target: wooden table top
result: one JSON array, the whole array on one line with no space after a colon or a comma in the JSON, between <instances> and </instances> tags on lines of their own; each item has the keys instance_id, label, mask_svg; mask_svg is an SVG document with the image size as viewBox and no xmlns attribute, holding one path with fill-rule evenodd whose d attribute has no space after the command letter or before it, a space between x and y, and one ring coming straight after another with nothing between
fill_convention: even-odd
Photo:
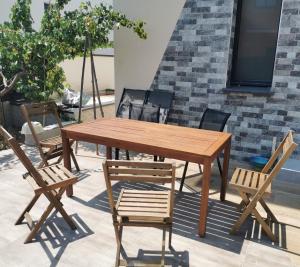
<instances>
[{"instance_id":1,"label":"wooden table top","mask_svg":"<svg viewBox=\"0 0 300 267\"><path fill-rule=\"evenodd\" d=\"M140 152L198 163L205 158L214 159L217 155L223 149L226 142L230 140L232 134L221 132L209 131L205 130L171 125L153 123L119 118L104 118L90 122L68 126L62 129L63 135L72 139L105 145L111 147L116 147L133 151Z\"/></svg>"}]
</instances>

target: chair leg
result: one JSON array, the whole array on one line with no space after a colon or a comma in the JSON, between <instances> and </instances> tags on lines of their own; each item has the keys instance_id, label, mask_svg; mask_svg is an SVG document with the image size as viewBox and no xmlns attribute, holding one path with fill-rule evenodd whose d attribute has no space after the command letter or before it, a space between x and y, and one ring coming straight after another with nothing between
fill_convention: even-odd
<instances>
[{"instance_id":1,"label":"chair leg","mask_svg":"<svg viewBox=\"0 0 300 267\"><path fill-rule=\"evenodd\" d=\"M74 154L74 153L72 149L70 154L73 162L78 173L80 170L78 163Z\"/></svg>"},{"instance_id":2,"label":"chair leg","mask_svg":"<svg viewBox=\"0 0 300 267\"><path fill-rule=\"evenodd\" d=\"M77 156L78 152L78 141L75 141L75 153Z\"/></svg>"},{"instance_id":3,"label":"chair leg","mask_svg":"<svg viewBox=\"0 0 300 267\"><path fill-rule=\"evenodd\" d=\"M115 148L115 160L119 160L119 150L120 152L119 148Z\"/></svg>"},{"instance_id":4,"label":"chair leg","mask_svg":"<svg viewBox=\"0 0 300 267\"><path fill-rule=\"evenodd\" d=\"M232 228L230 232L231 234L235 234L239 229L244 222L251 213L252 211L255 207L256 203L254 204L253 202L251 203L248 197L245 193L239 191L240 195L245 203L247 205L245 210L243 212L240 217L236 222ZM250 205L251 204L253 205Z\"/></svg>"},{"instance_id":5,"label":"chair leg","mask_svg":"<svg viewBox=\"0 0 300 267\"><path fill-rule=\"evenodd\" d=\"M42 159L42 161L38 166L38 168L41 168L45 166L49 166L48 161L48 160L50 156L53 152L55 149L56 148L51 148L43 155L41 155Z\"/></svg>"},{"instance_id":6,"label":"chair leg","mask_svg":"<svg viewBox=\"0 0 300 267\"><path fill-rule=\"evenodd\" d=\"M198 164L200 174L203 174L203 172L201 164Z\"/></svg>"},{"instance_id":7,"label":"chair leg","mask_svg":"<svg viewBox=\"0 0 300 267\"><path fill-rule=\"evenodd\" d=\"M161 266L163 267L165 263L165 246L166 232L166 228L163 228L163 232L162 243L162 249L161 262Z\"/></svg>"},{"instance_id":8,"label":"chair leg","mask_svg":"<svg viewBox=\"0 0 300 267\"><path fill-rule=\"evenodd\" d=\"M222 177L223 172L222 169L220 161L220 159L221 158L217 157L217 162L220 175Z\"/></svg>"},{"instance_id":9,"label":"chair leg","mask_svg":"<svg viewBox=\"0 0 300 267\"><path fill-rule=\"evenodd\" d=\"M45 195L52 204L62 216L68 224L72 230L78 229L77 228L73 221L70 217L66 212L63 207L62 203L59 200L62 195L66 189L65 188L61 188L56 196L53 195L52 192L49 192L45 193Z\"/></svg>"},{"instance_id":10,"label":"chair leg","mask_svg":"<svg viewBox=\"0 0 300 267\"><path fill-rule=\"evenodd\" d=\"M165 161L165 157L163 157L159 156L158 158L159 162L164 162Z\"/></svg>"},{"instance_id":11,"label":"chair leg","mask_svg":"<svg viewBox=\"0 0 300 267\"><path fill-rule=\"evenodd\" d=\"M189 162L186 162L185 165L183 173L181 180L181 182L180 186L179 191L182 192L183 187L186 175L186 174L188 167Z\"/></svg>"},{"instance_id":12,"label":"chair leg","mask_svg":"<svg viewBox=\"0 0 300 267\"><path fill-rule=\"evenodd\" d=\"M250 201L249 197L246 193L242 192L240 192L240 194L244 202L247 206L246 208L239 219L235 224L231 230L231 233L235 233L241 226L245 220L251 213L255 216L257 220L261 225L266 234L268 235L271 240L275 242L276 241L276 237L275 236L272 232L271 228L266 224L264 220L256 209L256 203Z\"/></svg>"},{"instance_id":13,"label":"chair leg","mask_svg":"<svg viewBox=\"0 0 300 267\"><path fill-rule=\"evenodd\" d=\"M23 221L25 213L30 211L31 209L34 205L40 196L40 194L35 194L31 201L30 202L26 207L19 217L15 223L15 225L17 225L21 223Z\"/></svg>"},{"instance_id":14,"label":"chair leg","mask_svg":"<svg viewBox=\"0 0 300 267\"><path fill-rule=\"evenodd\" d=\"M269 217L270 217L272 221L278 223L278 220L277 219L270 209L267 205L265 201L262 199L259 200L259 201L262 206L266 212L268 216Z\"/></svg>"},{"instance_id":15,"label":"chair leg","mask_svg":"<svg viewBox=\"0 0 300 267\"><path fill-rule=\"evenodd\" d=\"M276 240L276 238L268 224L266 224L266 223L257 210L254 208L253 212L252 212L254 216L255 216L257 220L261 225L264 231L273 242L277 241Z\"/></svg>"},{"instance_id":16,"label":"chair leg","mask_svg":"<svg viewBox=\"0 0 300 267\"><path fill-rule=\"evenodd\" d=\"M116 256L115 267L119 267L120 262L120 258L121 246L122 246L121 244L122 236L123 226L121 225L120 224L119 228L117 224L114 224L115 236L116 236L117 246Z\"/></svg>"},{"instance_id":17,"label":"chair leg","mask_svg":"<svg viewBox=\"0 0 300 267\"><path fill-rule=\"evenodd\" d=\"M58 159L56 163L54 164L59 164L63 159L63 153Z\"/></svg>"},{"instance_id":18,"label":"chair leg","mask_svg":"<svg viewBox=\"0 0 300 267\"><path fill-rule=\"evenodd\" d=\"M172 245L172 224L169 228L169 243L168 246L169 244L169 249L171 249Z\"/></svg>"},{"instance_id":19,"label":"chair leg","mask_svg":"<svg viewBox=\"0 0 300 267\"><path fill-rule=\"evenodd\" d=\"M42 215L37 223L38 224L35 224L29 235L27 237L24 242L25 244L32 241L32 240L41 227L44 222L54 207L55 206L51 203L50 203L45 211Z\"/></svg>"},{"instance_id":20,"label":"chair leg","mask_svg":"<svg viewBox=\"0 0 300 267\"><path fill-rule=\"evenodd\" d=\"M130 160L130 155L128 150L126 150L126 159L129 160Z\"/></svg>"},{"instance_id":21,"label":"chair leg","mask_svg":"<svg viewBox=\"0 0 300 267\"><path fill-rule=\"evenodd\" d=\"M39 163L38 168L43 168L41 167L48 166L49 165L46 159L41 159L43 160Z\"/></svg>"}]
</instances>

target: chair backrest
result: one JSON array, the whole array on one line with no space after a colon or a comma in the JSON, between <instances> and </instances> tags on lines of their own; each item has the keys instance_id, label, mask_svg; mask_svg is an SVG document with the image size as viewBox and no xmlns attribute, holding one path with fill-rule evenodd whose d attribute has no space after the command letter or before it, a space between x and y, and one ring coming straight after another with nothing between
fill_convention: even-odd
<instances>
[{"instance_id":1,"label":"chair backrest","mask_svg":"<svg viewBox=\"0 0 300 267\"><path fill-rule=\"evenodd\" d=\"M130 103L142 105L145 103L147 92L146 90L132 89L124 88L123 91L119 104L116 115L116 117L127 118L129 117L129 109Z\"/></svg>"},{"instance_id":2,"label":"chair backrest","mask_svg":"<svg viewBox=\"0 0 300 267\"><path fill-rule=\"evenodd\" d=\"M23 104L21 107L24 116L27 121L33 120L31 119L40 117L39 118L44 120L50 118L47 118L47 116L51 116L59 126L61 128L63 127L60 118L58 114L58 108L55 102L53 101L48 101L50 102L33 103L27 104Z\"/></svg>"},{"instance_id":3,"label":"chair backrest","mask_svg":"<svg viewBox=\"0 0 300 267\"><path fill-rule=\"evenodd\" d=\"M159 123L160 113L160 107L158 106L146 105L138 105L130 103L129 114L129 119L139 120L143 121Z\"/></svg>"},{"instance_id":4,"label":"chair backrest","mask_svg":"<svg viewBox=\"0 0 300 267\"><path fill-rule=\"evenodd\" d=\"M231 114L230 113L226 113L222 111L211 109L207 108L204 112L203 114L200 122L199 129L203 129L207 130L218 131L222 132L223 131L227 121Z\"/></svg>"},{"instance_id":5,"label":"chair backrest","mask_svg":"<svg viewBox=\"0 0 300 267\"><path fill-rule=\"evenodd\" d=\"M148 93L147 98L145 103L147 104L151 104L155 106L159 106L160 108L160 123L167 123L170 109L171 109L172 104L174 96L174 93L169 91L163 90L155 90L153 91L148 91Z\"/></svg>"},{"instance_id":6,"label":"chair backrest","mask_svg":"<svg viewBox=\"0 0 300 267\"><path fill-rule=\"evenodd\" d=\"M40 120L44 121L47 120L47 116L51 116L52 120L51 124L53 124L53 120L57 123L60 128L64 128L63 127L62 123L58 114L58 109L56 104L53 100L48 102L37 103L27 104L23 104L21 107L22 112L24 117L27 122L31 132L34 140L39 149L40 153L43 154L42 148L39 145L40 141L39 137L34 128L32 122L34 120Z\"/></svg>"},{"instance_id":7,"label":"chair backrest","mask_svg":"<svg viewBox=\"0 0 300 267\"><path fill-rule=\"evenodd\" d=\"M264 173L268 173L271 175L272 173L276 175L280 170L283 165L293 152L296 149L297 145L294 141L293 136L294 133L291 129L286 135L272 155L267 163L264 167L262 171Z\"/></svg>"},{"instance_id":8,"label":"chair backrest","mask_svg":"<svg viewBox=\"0 0 300 267\"><path fill-rule=\"evenodd\" d=\"M103 167L107 189L108 197L111 211L113 215L117 215L116 210L116 205L115 201L113 197L112 185L111 181L122 181L138 183L142 182L149 183L163 183L167 183L171 184L171 204L174 200L175 176L175 166L174 164L158 162L143 162L129 161L111 160L107 160L103 162Z\"/></svg>"},{"instance_id":9,"label":"chair backrest","mask_svg":"<svg viewBox=\"0 0 300 267\"><path fill-rule=\"evenodd\" d=\"M272 155L267 163L263 169L262 172L263 173L269 174L267 179L266 179L258 192L256 197L259 198L259 195L262 195L275 177L276 177L279 172L284 164L291 155L298 145L294 142L293 137L293 132L291 129L286 135Z\"/></svg>"},{"instance_id":10,"label":"chair backrest","mask_svg":"<svg viewBox=\"0 0 300 267\"><path fill-rule=\"evenodd\" d=\"M33 178L38 185L42 187L46 185L42 179L41 175L38 172L30 160L21 148L15 138L13 137L0 125L0 136L1 134L6 142L7 142L14 152L28 172Z\"/></svg>"}]
</instances>

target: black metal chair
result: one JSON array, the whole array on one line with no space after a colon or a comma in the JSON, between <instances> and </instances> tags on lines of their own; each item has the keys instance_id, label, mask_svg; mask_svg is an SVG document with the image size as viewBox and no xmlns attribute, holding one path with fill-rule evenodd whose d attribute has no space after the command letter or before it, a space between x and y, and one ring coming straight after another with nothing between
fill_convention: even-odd
<instances>
[{"instance_id":1,"label":"black metal chair","mask_svg":"<svg viewBox=\"0 0 300 267\"><path fill-rule=\"evenodd\" d=\"M160 117L160 108L159 106L149 105L151 104L140 105L132 104L131 102L129 109L129 119L132 119L137 120L150 122L159 123Z\"/></svg>"},{"instance_id":2,"label":"black metal chair","mask_svg":"<svg viewBox=\"0 0 300 267\"><path fill-rule=\"evenodd\" d=\"M172 103L174 97L174 93L169 91L163 90L156 90L152 91L148 91L148 93L147 98L145 102L146 104L150 104L154 106L159 106L160 108L160 114L159 123L167 123L170 109L171 109Z\"/></svg>"},{"instance_id":3,"label":"black metal chair","mask_svg":"<svg viewBox=\"0 0 300 267\"><path fill-rule=\"evenodd\" d=\"M231 114L230 113L226 113L221 111L207 108L204 112L200 122L199 129L202 129L216 131L222 132ZM189 162L186 162L185 165L182 177L179 191L181 192L183 187ZM222 177L222 169L219 157L217 157L217 162L220 174ZM202 173L202 170L201 165L199 165L200 173Z\"/></svg>"},{"instance_id":4,"label":"black metal chair","mask_svg":"<svg viewBox=\"0 0 300 267\"><path fill-rule=\"evenodd\" d=\"M117 110L116 115L116 117L125 118L129 118L129 112L130 104L132 103L140 105L143 105L145 102L147 97L148 91L145 90L135 89L124 88L123 91ZM119 158L119 153L120 149L119 148L115 148L115 159L118 160ZM129 159L129 154L127 150L126 152L126 157L128 161Z\"/></svg>"},{"instance_id":5,"label":"black metal chair","mask_svg":"<svg viewBox=\"0 0 300 267\"><path fill-rule=\"evenodd\" d=\"M124 88L119 104L116 114L116 117L127 118L129 118L129 107L131 103L136 104L143 105L145 102L147 98L148 91L145 90L133 89Z\"/></svg>"},{"instance_id":6,"label":"black metal chair","mask_svg":"<svg viewBox=\"0 0 300 267\"><path fill-rule=\"evenodd\" d=\"M156 123L159 123L160 117L160 107L158 106L154 106L150 104L140 105L131 103L129 109L129 119L144 121ZM129 150L126 150L126 156L127 160L130 160ZM157 161L157 156L154 156L154 161Z\"/></svg>"}]
</instances>

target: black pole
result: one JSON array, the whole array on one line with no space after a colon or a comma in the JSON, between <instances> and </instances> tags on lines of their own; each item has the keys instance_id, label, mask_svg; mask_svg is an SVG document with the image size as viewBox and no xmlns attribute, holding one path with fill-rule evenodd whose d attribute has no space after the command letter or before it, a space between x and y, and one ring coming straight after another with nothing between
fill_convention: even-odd
<instances>
[{"instance_id":1,"label":"black pole","mask_svg":"<svg viewBox=\"0 0 300 267\"><path fill-rule=\"evenodd\" d=\"M83 88L84 83L85 69L86 62L87 44L87 36L85 39L84 50L83 63L82 68L81 83L80 94L79 109L78 120L78 124L81 123L82 106ZM77 155L78 147L78 141L76 141L75 148L75 152Z\"/></svg>"},{"instance_id":2,"label":"black pole","mask_svg":"<svg viewBox=\"0 0 300 267\"><path fill-rule=\"evenodd\" d=\"M85 72L86 58L87 50L88 40L87 35L85 39L84 50L83 62L82 71L81 80L80 97L79 110L78 119L78 123L82 122L81 121L82 105L83 90L84 80Z\"/></svg>"},{"instance_id":3,"label":"black pole","mask_svg":"<svg viewBox=\"0 0 300 267\"><path fill-rule=\"evenodd\" d=\"M92 51L92 47L91 40L89 37L89 41L90 55L91 70L92 82L93 98L93 107L94 119L96 119L97 118L96 113L96 108L95 93L95 89L94 74L93 69L92 58L93 56Z\"/></svg>"},{"instance_id":4,"label":"black pole","mask_svg":"<svg viewBox=\"0 0 300 267\"><path fill-rule=\"evenodd\" d=\"M95 67L94 61L93 54L91 56L92 72L94 76L94 80L95 82L97 95L99 107L100 108L100 112L103 119L104 115L102 104L101 102L99 90L97 78Z\"/></svg>"}]
</instances>

